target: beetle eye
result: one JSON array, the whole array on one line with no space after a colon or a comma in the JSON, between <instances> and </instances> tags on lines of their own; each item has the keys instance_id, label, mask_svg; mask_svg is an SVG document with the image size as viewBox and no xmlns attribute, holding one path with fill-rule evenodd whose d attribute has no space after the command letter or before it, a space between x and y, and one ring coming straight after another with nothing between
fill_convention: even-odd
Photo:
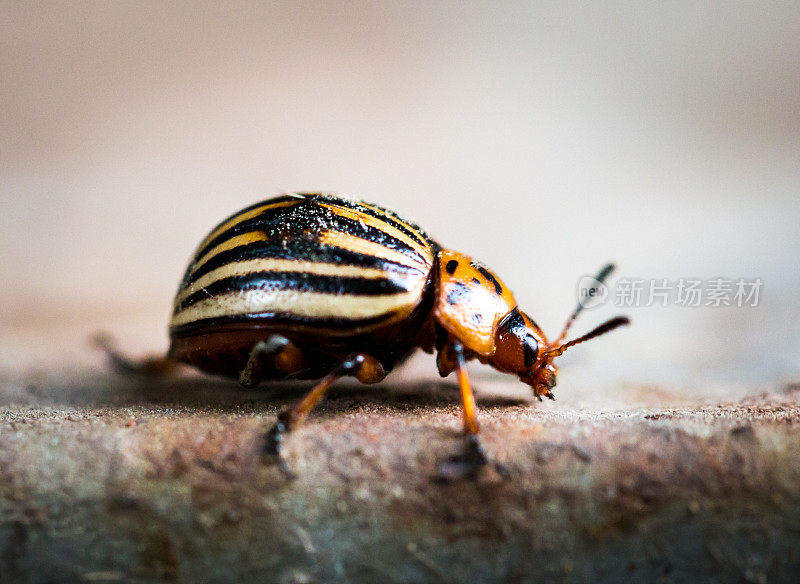
<instances>
[{"instance_id":1,"label":"beetle eye","mask_svg":"<svg viewBox=\"0 0 800 584\"><path fill-rule=\"evenodd\" d=\"M535 337L529 333L524 336L522 340L522 344L524 356L524 366L528 368L532 367L536 361L538 356L538 343Z\"/></svg>"}]
</instances>

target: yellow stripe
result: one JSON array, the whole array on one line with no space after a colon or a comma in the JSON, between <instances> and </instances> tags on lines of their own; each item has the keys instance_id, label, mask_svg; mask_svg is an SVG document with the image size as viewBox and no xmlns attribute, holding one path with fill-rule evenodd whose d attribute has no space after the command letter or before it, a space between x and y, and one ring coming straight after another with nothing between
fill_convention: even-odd
<instances>
[{"instance_id":1,"label":"yellow stripe","mask_svg":"<svg viewBox=\"0 0 800 584\"><path fill-rule=\"evenodd\" d=\"M251 210L233 217L218 227L205 238L198 247L198 250L202 249L215 238L229 229L242 222L257 216L270 209L289 206L297 204L301 199L294 201L286 201L275 203L267 203Z\"/></svg>"},{"instance_id":2,"label":"yellow stripe","mask_svg":"<svg viewBox=\"0 0 800 584\"><path fill-rule=\"evenodd\" d=\"M424 281L427 274L406 274L374 268L366 268L355 266L270 258L255 259L229 263L204 275L181 291L175 300L175 306L179 305L186 297L209 286L215 281L230 277L246 275L255 272L273 271L278 272L301 272L324 276L353 277L371 279L388 278L408 288L414 287L419 280Z\"/></svg>"},{"instance_id":3,"label":"yellow stripe","mask_svg":"<svg viewBox=\"0 0 800 584\"><path fill-rule=\"evenodd\" d=\"M313 292L299 293L295 290L254 290L243 293L238 291L199 301L173 316L170 326L184 325L201 319L271 312L284 313L307 317L322 318L360 319L376 317L400 310L404 316L409 315L418 304L425 281L420 279L420 284L408 293L370 296L348 295L341 295Z\"/></svg>"},{"instance_id":4,"label":"yellow stripe","mask_svg":"<svg viewBox=\"0 0 800 584\"><path fill-rule=\"evenodd\" d=\"M334 244L352 251L359 251L365 254L386 259L393 257L401 259L400 263L409 266L421 266L403 254L389 249L380 244L376 244L347 234L341 235L353 238L344 243ZM271 238L259 230L234 236L211 249L192 265L190 275L194 273L212 258L222 252L258 241L267 241ZM332 231L328 233L340 233ZM411 260L412 264L406 263ZM368 244L368 248L363 244Z\"/></svg>"},{"instance_id":5,"label":"yellow stripe","mask_svg":"<svg viewBox=\"0 0 800 584\"><path fill-rule=\"evenodd\" d=\"M247 245L254 242L261 241L266 241L269 239L262 231L254 231L233 237L216 246L210 250L192 266L191 274L196 271L210 259L220 253L237 247Z\"/></svg>"},{"instance_id":6,"label":"yellow stripe","mask_svg":"<svg viewBox=\"0 0 800 584\"><path fill-rule=\"evenodd\" d=\"M428 264L420 263L402 253L386 247L378 243L371 242L352 235L337 231L330 230L325 232L320 235L319 240L322 243L345 248L355 252L382 258L403 265L427 271L433 261L432 258Z\"/></svg>"},{"instance_id":7,"label":"yellow stripe","mask_svg":"<svg viewBox=\"0 0 800 584\"><path fill-rule=\"evenodd\" d=\"M324 207L339 215L378 229L402 241L416 251L422 256L432 263L433 259L430 249L426 246L423 246L413 239L401 231L382 220L370 216L347 208L320 202L319 204Z\"/></svg>"},{"instance_id":8,"label":"yellow stripe","mask_svg":"<svg viewBox=\"0 0 800 584\"><path fill-rule=\"evenodd\" d=\"M421 241L428 241L428 236L422 232L420 228L416 227L404 219L374 204L361 202L362 205L380 214L388 219L401 223L409 230L413 232L418 236Z\"/></svg>"}]
</instances>

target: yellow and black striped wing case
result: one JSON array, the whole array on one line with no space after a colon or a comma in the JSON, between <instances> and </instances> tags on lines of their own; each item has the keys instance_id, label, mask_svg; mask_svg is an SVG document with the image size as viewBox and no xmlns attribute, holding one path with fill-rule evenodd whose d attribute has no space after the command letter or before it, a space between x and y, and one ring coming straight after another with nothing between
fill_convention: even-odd
<instances>
[{"instance_id":1,"label":"yellow and black striped wing case","mask_svg":"<svg viewBox=\"0 0 800 584\"><path fill-rule=\"evenodd\" d=\"M240 211L221 223L202 241L191 260L176 294L170 328L171 335L195 334L200 330L226 323L260 322L342 334L355 330L364 331L409 317L420 303L431 276L438 245L416 225L381 207L336 196L316 194L290 194L263 201Z\"/></svg>"}]
</instances>

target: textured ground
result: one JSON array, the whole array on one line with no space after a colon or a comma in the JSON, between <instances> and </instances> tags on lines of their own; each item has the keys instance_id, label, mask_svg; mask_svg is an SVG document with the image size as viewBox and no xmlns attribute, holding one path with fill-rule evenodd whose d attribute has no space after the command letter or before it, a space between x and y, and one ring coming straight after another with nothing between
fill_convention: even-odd
<instances>
[{"instance_id":1,"label":"textured ground","mask_svg":"<svg viewBox=\"0 0 800 584\"><path fill-rule=\"evenodd\" d=\"M410 385L340 386L288 442L287 457L298 478L291 481L259 456L261 433L300 388L283 385L264 392L245 392L230 384L190 376L168 381L138 381L90 372L80 375L5 376L0 422L0 574L5 582L87 581L210 582L251 579L281 582L434 582L621 581L703 581L791 582L800 574L800 388L791 385L731 402L700 404L682 398L673 408L640 405L658 392L647 388L621 390L609 408L568 399L539 405L503 390L480 401L485 445L491 456L511 468L508 480L488 471L477 480L442 485L431 480L441 459L458 449L459 413L455 385L434 380Z\"/></svg>"}]
</instances>

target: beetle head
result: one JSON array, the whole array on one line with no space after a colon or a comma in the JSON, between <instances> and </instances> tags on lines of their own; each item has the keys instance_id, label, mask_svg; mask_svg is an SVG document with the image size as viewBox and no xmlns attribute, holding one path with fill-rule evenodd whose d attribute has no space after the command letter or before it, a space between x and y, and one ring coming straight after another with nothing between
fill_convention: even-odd
<instances>
[{"instance_id":1,"label":"beetle head","mask_svg":"<svg viewBox=\"0 0 800 584\"><path fill-rule=\"evenodd\" d=\"M571 325L584 306L584 300L593 293L588 290L586 295L572 313L559 337L552 343L548 342L540 327L529 317L517 308L509 312L498 325L495 336L495 351L490 360L491 365L500 370L518 375L521 381L531 386L535 396L541 400L543 396L555 400L552 390L556 385L558 368L552 361L571 347L609 332L630 322L628 318L620 316L613 318L586 334L568 342L564 342ZM613 269L613 265L607 265L596 277L596 286L600 286Z\"/></svg>"}]
</instances>

